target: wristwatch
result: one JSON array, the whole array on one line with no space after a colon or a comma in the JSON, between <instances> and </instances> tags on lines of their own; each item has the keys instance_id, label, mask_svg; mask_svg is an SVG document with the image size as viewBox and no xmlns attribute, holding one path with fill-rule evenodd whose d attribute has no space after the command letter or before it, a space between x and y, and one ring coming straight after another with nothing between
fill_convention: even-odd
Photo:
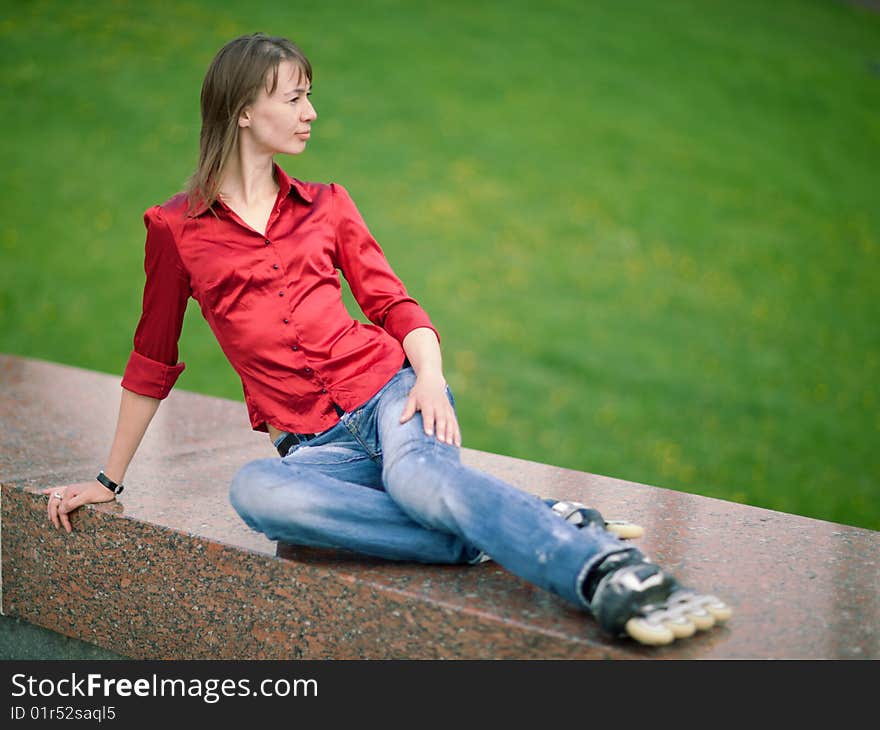
<instances>
[{"instance_id":1,"label":"wristwatch","mask_svg":"<svg viewBox=\"0 0 880 730\"><path fill-rule=\"evenodd\" d=\"M118 484L108 478L102 470L96 477L97 480L117 495L121 493L124 489L124 484Z\"/></svg>"}]
</instances>

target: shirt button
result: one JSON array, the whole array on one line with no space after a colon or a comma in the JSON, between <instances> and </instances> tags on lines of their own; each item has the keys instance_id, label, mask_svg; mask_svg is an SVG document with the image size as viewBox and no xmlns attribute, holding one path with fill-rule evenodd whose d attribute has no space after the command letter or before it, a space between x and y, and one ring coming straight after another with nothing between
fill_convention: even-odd
<instances>
[{"instance_id":1,"label":"shirt button","mask_svg":"<svg viewBox=\"0 0 880 730\"><path fill-rule=\"evenodd\" d=\"M307 367L303 370L307 373L311 373L312 372L311 368Z\"/></svg>"},{"instance_id":2,"label":"shirt button","mask_svg":"<svg viewBox=\"0 0 880 730\"><path fill-rule=\"evenodd\" d=\"M270 240L266 239L265 240L264 242L267 246L271 244Z\"/></svg>"},{"instance_id":3,"label":"shirt button","mask_svg":"<svg viewBox=\"0 0 880 730\"><path fill-rule=\"evenodd\" d=\"M280 297L283 297L284 296L284 292L282 291L280 291L279 294Z\"/></svg>"},{"instance_id":4,"label":"shirt button","mask_svg":"<svg viewBox=\"0 0 880 730\"><path fill-rule=\"evenodd\" d=\"M284 318L283 321L286 325L287 324L289 323L289 319L288 318Z\"/></svg>"},{"instance_id":5,"label":"shirt button","mask_svg":"<svg viewBox=\"0 0 880 730\"><path fill-rule=\"evenodd\" d=\"M273 264L273 269L277 270L279 269L279 265L277 264Z\"/></svg>"},{"instance_id":6,"label":"shirt button","mask_svg":"<svg viewBox=\"0 0 880 730\"><path fill-rule=\"evenodd\" d=\"M293 345L292 348L292 350L297 351L299 349L297 345Z\"/></svg>"},{"instance_id":7,"label":"shirt button","mask_svg":"<svg viewBox=\"0 0 880 730\"><path fill-rule=\"evenodd\" d=\"M321 392L324 394L326 394L328 392L326 388L322 388Z\"/></svg>"}]
</instances>

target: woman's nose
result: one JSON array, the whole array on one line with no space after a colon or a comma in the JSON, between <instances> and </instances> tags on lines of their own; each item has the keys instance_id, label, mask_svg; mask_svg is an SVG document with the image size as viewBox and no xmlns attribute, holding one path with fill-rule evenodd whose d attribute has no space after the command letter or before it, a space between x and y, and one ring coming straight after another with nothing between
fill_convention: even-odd
<instances>
[{"instance_id":1,"label":"woman's nose","mask_svg":"<svg viewBox=\"0 0 880 730\"><path fill-rule=\"evenodd\" d=\"M304 121L312 121L317 118L317 113L313 104L309 100L303 116Z\"/></svg>"}]
</instances>

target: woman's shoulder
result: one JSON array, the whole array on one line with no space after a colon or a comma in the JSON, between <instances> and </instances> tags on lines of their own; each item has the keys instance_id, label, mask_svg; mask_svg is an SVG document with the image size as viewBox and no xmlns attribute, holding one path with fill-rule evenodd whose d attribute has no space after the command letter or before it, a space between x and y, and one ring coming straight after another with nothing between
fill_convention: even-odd
<instances>
[{"instance_id":1,"label":"woman's shoulder","mask_svg":"<svg viewBox=\"0 0 880 730\"><path fill-rule=\"evenodd\" d=\"M187 194L183 191L175 194L163 202L154 205L147 209L146 213L150 213L160 216L167 221L176 220L181 220L186 217L189 207Z\"/></svg>"},{"instance_id":2,"label":"woman's shoulder","mask_svg":"<svg viewBox=\"0 0 880 730\"><path fill-rule=\"evenodd\" d=\"M143 220L147 233L148 240L176 240L182 230L187 213L187 197L185 193L177 193L162 203L152 205L143 212Z\"/></svg>"},{"instance_id":3,"label":"woman's shoulder","mask_svg":"<svg viewBox=\"0 0 880 730\"><path fill-rule=\"evenodd\" d=\"M174 195L163 202L151 205L144 212L144 217L145 223L159 222L170 224L175 222L180 223L186 217L188 208L188 200L186 194L182 192Z\"/></svg>"},{"instance_id":4,"label":"woman's shoulder","mask_svg":"<svg viewBox=\"0 0 880 730\"><path fill-rule=\"evenodd\" d=\"M151 206L144 211L144 222L148 229L154 224L165 228L176 238L186 226L191 216L188 196L184 191L175 194L163 202Z\"/></svg>"}]
</instances>

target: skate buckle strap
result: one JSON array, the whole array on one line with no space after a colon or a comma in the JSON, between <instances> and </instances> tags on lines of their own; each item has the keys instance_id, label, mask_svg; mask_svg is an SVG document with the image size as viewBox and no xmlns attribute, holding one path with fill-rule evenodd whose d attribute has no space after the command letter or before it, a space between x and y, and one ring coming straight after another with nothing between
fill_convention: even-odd
<instances>
[{"instance_id":1,"label":"skate buckle strap","mask_svg":"<svg viewBox=\"0 0 880 730\"><path fill-rule=\"evenodd\" d=\"M552 505L552 510L561 516L562 518L567 520L570 516L576 512L580 506L575 503L564 501L559 501Z\"/></svg>"}]
</instances>

